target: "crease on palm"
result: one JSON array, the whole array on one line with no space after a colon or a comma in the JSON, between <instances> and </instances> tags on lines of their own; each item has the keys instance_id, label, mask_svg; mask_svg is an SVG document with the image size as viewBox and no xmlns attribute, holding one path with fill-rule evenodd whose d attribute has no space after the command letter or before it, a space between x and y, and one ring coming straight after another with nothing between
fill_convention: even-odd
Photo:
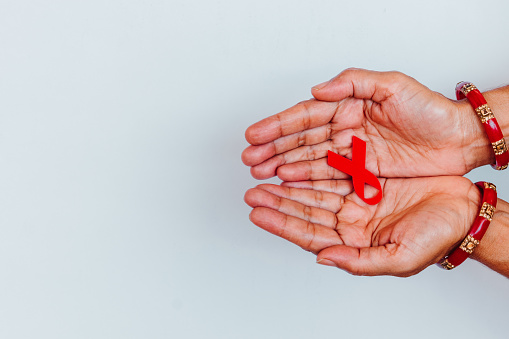
<instances>
[{"instance_id":1,"label":"crease on palm","mask_svg":"<svg viewBox=\"0 0 509 339\"><path fill-rule=\"evenodd\" d=\"M297 244L306 250L317 253L326 248L336 245L345 245L360 248L376 246L385 246L389 244L400 245L418 252L424 251L420 246L429 242L420 238L418 242L414 241L416 236L422 237L430 230L437 232L440 226L449 223L453 217L449 215L440 208L441 202L450 199L449 195L436 190L437 183L433 183L435 179L422 178L418 179L387 179L384 183L384 188L391 198L376 206L369 206L362 203L355 193L350 193L344 196L335 193L323 191L318 195L316 189L298 189L265 184L253 190L260 190L277 197L274 203L268 202L267 197L247 198L247 202L254 208L255 213L264 213L259 208L264 207L282 214L285 219L276 234ZM432 182L431 193L421 192L411 184L401 189L401 183L387 186L387 182L393 180L421 180L417 184L419 189L426 186L427 181ZM315 217L321 211L327 211L334 214L335 219L329 218L324 222L324 218ZM303 194L313 194L308 203L300 197L300 202L291 199ZM467 184L464 180L453 185L460 187L459 191L464 190ZM255 216L254 223L261 224ZM302 233L299 238L299 226ZM335 187L331 182L329 187ZM333 204L330 199L336 199ZM295 205L289 205L290 200ZM446 237L453 236L446 233ZM338 180L343 184L344 180ZM311 203L313 198L315 202Z\"/></svg>"},{"instance_id":2,"label":"crease on palm","mask_svg":"<svg viewBox=\"0 0 509 339\"><path fill-rule=\"evenodd\" d=\"M274 146L274 155L254 166L256 169L271 168L266 170L272 176L276 174L276 167L287 167L299 162L309 162L325 158L327 149L332 150L342 155L348 155L350 151L350 144L344 140L346 135L355 135L369 142L369 148L368 169L380 176L404 176L402 171L394 167L413 165L417 161L426 160L430 167L441 167L434 163L441 147L435 147L431 142L426 142L422 135L413 136L391 122L382 124L372 117L382 115L371 112L362 112L366 105L362 108L358 107L357 112L344 113L346 109L351 109L350 105L361 106L360 104L347 104L345 108L339 103L330 121L324 125L319 126L271 141ZM311 127L309 112L300 124ZM284 144L293 138L298 140L292 149ZM345 129L344 117L351 120ZM373 105L368 105L370 110L374 110ZM325 134L321 137L315 134ZM417 168L416 174L421 174ZM434 169L428 169L431 173Z\"/></svg>"}]
</instances>

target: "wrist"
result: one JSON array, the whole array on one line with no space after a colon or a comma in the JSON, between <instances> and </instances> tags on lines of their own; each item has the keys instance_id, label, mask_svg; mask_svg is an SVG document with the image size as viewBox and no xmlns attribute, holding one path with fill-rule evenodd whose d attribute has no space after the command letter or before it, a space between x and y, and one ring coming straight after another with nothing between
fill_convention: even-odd
<instances>
[{"instance_id":1,"label":"wrist","mask_svg":"<svg viewBox=\"0 0 509 339\"><path fill-rule=\"evenodd\" d=\"M462 208L458 209L456 214L459 222L458 225L460 225L458 231L452 239L451 243L448 244L449 248L444 248L444 256L452 252L455 248L459 246L465 238L469 232L479 212L480 207L482 202L482 195L479 189L475 184L471 183L471 186L466 195L458 198L462 201Z\"/></svg>"},{"instance_id":2,"label":"wrist","mask_svg":"<svg viewBox=\"0 0 509 339\"><path fill-rule=\"evenodd\" d=\"M458 241L461 242L466 236L470 230L475 221L475 220L479 213L482 204L483 196L481 192L477 186L473 182L467 195L468 205L467 219L466 221L464 233Z\"/></svg>"},{"instance_id":3,"label":"wrist","mask_svg":"<svg viewBox=\"0 0 509 339\"><path fill-rule=\"evenodd\" d=\"M456 103L458 112L460 119L460 123L463 127L464 139L463 152L468 172L478 167L494 163L495 161L495 157L492 146L488 138L488 136L480 120L468 101L465 99L459 101Z\"/></svg>"},{"instance_id":4,"label":"wrist","mask_svg":"<svg viewBox=\"0 0 509 339\"><path fill-rule=\"evenodd\" d=\"M507 245L507 242L509 238L509 204L502 199L498 199L497 206L493 219L485 235L480 243L472 254L471 258L484 264L494 270L508 277L509 277L509 249Z\"/></svg>"},{"instance_id":5,"label":"wrist","mask_svg":"<svg viewBox=\"0 0 509 339\"><path fill-rule=\"evenodd\" d=\"M467 122L464 126L465 154L465 161L467 170L488 164L499 170L506 168L509 157L507 151L502 151L506 146L502 143L503 139L508 137L509 131L509 115L505 114L505 110L509 107L509 86L508 86L485 92L481 94L477 88L470 83L465 82L457 84L456 93L458 99L468 97L468 100L461 100L456 102L458 109ZM479 109L486 103L489 109L481 110L483 120L481 123L481 118L477 119L477 123L473 121L471 117L477 115L476 110ZM491 147L494 151L486 151ZM481 132L480 126L485 130ZM475 110L471 107L478 107ZM470 105L466 104L470 101Z\"/></svg>"},{"instance_id":6,"label":"wrist","mask_svg":"<svg viewBox=\"0 0 509 339\"><path fill-rule=\"evenodd\" d=\"M497 205L497 195L496 188L492 183L480 181L475 184L475 188L480 194L476 194L471 188L466 196L468 203L467 213L465 215L469 229L466 236L462 239L461 244L457 246L444 257L438 264L443 268L449 270L461 265L474 251L481 241L489 228L491 222Z\"/></svg>"},{"instance_id":7,"label":"wrist","mask_svg":"<svg viewBox=\"0 0 509 339\"><path fill-rule=\"evenodd\" d=\"M506 140L509 136L509 115L505 113L509 110L509 86L495 89L483 93L484 96L488 104L491 108L496 118L503 135Z\"/></svg>"}]
</instances>

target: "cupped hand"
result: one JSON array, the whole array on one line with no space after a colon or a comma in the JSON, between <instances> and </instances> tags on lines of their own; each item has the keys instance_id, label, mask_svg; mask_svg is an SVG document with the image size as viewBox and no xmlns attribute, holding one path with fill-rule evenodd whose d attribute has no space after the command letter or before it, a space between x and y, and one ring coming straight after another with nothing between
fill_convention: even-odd
<instances>
[{"instance_id":1,"label":"cupped hand","mask_svg":"<svg viewBox=\"0 0 509 339\"><path fill-rule=\"evenodd\" d=\"M467 179L460 177L433 177L429 178L395 179L380 179L384 189L384 199L376 206L366 205L353 191L351 182L347 180L334 180L287 182L281 185L263 184L249 190L245 193L245 200L253 209L249 217L254 224L303 248L316 254L318 263L337 267L356 275L383 275L410 276L437 262L459 244L466 235L478 211L480 196L478 189Z\"/></svg>"},{"instance_id":2,"label":"cupped hand","mask_svg":"<svg viewBox=\"0 0 509 339\"><path fill-rule=\"evenodd\" d=\"M376 72L350 68L328 82L314 87L312 93L315 99L302 102L293 107L250 126L246 132L246 139L251 144L242 154L243 163L251 167L252 176L258 179L267 179L277 174L282 180L290 181L334 179L344 179L345 175L327 165L326 157L328 149L343 156L351 157L352 136L356 136L367 142L366 168L379 177L407 177L449 175L462 175L474 168L491 162L492 152L487 138L477 117L466 101L456 102L430 90L412 78L397 72Z\"/></svg>"}]
</instances>

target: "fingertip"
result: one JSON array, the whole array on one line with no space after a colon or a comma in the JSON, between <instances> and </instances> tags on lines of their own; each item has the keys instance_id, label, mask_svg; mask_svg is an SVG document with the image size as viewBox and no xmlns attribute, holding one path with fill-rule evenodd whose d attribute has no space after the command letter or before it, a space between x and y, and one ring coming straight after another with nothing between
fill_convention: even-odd
<instances>
[{"instance_id":1,"label":"fingertip","mask_svg":"<svg viewBox=\"0 0 509 339\"><path fill-rule=\"evenodd\" d=\"M264 212L262 207L255 207L257 208L253 208L249 215L249 220L254 224L257 226L261 227L261 222L263 219L262 215L263 215Z\"/></svg>"},{"instance_id":2,"label":"fingertip","mask_svg":"<svg viewBox=\"0 0 509 339\"><path fill-rule=\"evenodd\" d=\"M288 177L288 171L284 168L288 166L282 166L276 169L276 176L283 181L288 181L286 182L292 181L292 179Z\"/></svg>"},{"instance_id":3,"label":"fingertip","mask_svg":"<svg viewBox=\"0 0 509 339\"><path fill-rule=\"evenodd\" d=\"M326 87L328 86L321 87L317 87L321 85L319 85L317 86L312 88L311 91L312 96L317 100L324 101L330 101L332 100L327 100L329 96L325 94L323 94L327 92Z\"/></svg>"},{"instance_id":4,"label":"fingertip","mask_svg":"<svg viewBox=\"0 0 509 339\"><path fill-rule=\"evenodd\" d=\"M263 180L271 178L275 176L276 174L275 170L268 170L265 168L258 165L256 166L251 167L250 172L253 178L254 178L258 180Z\"/></svg>"},{"instance_id":5,"label":"fingertip","mask_svg":"<svg viewBox=\"0 0 509 339\"><path fill-rule=\"evenodd\" d=\"M302 167L300 163L293 163L295 164L290 164L281 166L276 169L276 173L275 174L283 181L289 182L296 181L306 180L309 179L306 172Z\"/></svg>"},{"instance_id":6,"label":"fingertip","mask_svg":"<svg viewBox=\"0 0 509 339\"><path fill-rule=\"evenodd\" d=\"M253 144L254 144L255 138L256 138L255 129L254 125L252 125L248 127L245 132L245 138L248 143Z\"/></svg>"},{"instance_id":7,"label":"fingertip","mask_svg":"<svg viewBox=\"0 0 509 339\"><path fill-rule=\"evenodd\" d=\"M242 162L247 166L254 166L260 163L256 161L257 156L257 152L256 151L255 146L250 145L242 152L241 157Z\"/></svg>"},{"instance_id":8,"label":"fingertip","mask_svg":"<svg viewBox=\"0 0 509 339\"><path fill-rule=\"evenodd\" d=\"M341 92L341 83L338 75L330 80L315 86L311 88L311 93L315 99L322 101L338 101L343 99Z\"/></svg>"},{"instance_id":9,"label":"fingertip","mask_svg":"<svg viewBox=\"0 0 509 339\"><path fill-rule=\"evenodd\" d=\"M312 87L311 91L313 92L311 93L315 92L315 93L328 86L331 81L332 80L328 80Z\"/></svg>"},{"instance_id":10,"label":"fingertip","mask_svg":"<svg viewBox=\"0 0 509 339\"><path fill-rule=\"evenodd\" d=\"M265 190L263 186L258 186L254 188L248 190L245 195L245 200L248 205L253 208L258 207L264 207L272 209L278 209L281 203L279 196L271 192L269 187L265 185Z\"/></svg>"},{"instance_id":11,"label":"fingertip","mask_svg":"<svg viewBox=\"0 0 509 339\"><path fill-rule=\"evenodd\" d=\"M247 190L244 195L244 202L251 207L253 207L253 196L256 194L255 189L257 188L251 188Z\"/></svg>"},{"instance_id":12,"label":"fingertip","mask_svg":"<svg viewBox=\"0 0 509 339\"><path fill-rule=\"evenodd\" d=\"M317 262L328 261L333 262L335 266L349 273L356 275L364 275L364 272L362 272L356 267L355 263L359 256L359 250L358 248L342 245L335 245L324 249L318 253L317 258Z\"/></svg>"},{"instance_id":13,"label":"fingertip","mask_svg":"<svg viewBox=\"0 0 509 339\"><path fill-rule=\"evenodd\" d=\"M265 143L267 138L265 135L263 126L266 119L263 120L258 122L248 127L245 132L245 137L246 141L252 145L259 145Z\"/></svg>"},{"instance_id":14,"label":"fingertip","mask_svg":"<svg viewBox=\"0 0 509 339\"><path fill-rule=\"evenodd\" d=\"M263 199L263 195L262 197L264 191L257 187L253 188L251 188L247 190L244 196L244 200L249 206L254 208L260 206L259 202L264 200Z\"/></svg>"},{"instance_id":15,"label":"fingertip","mask_svg":"<svg viewBox=\"0 0 509 339\"><path fill-rule=\"evenodd\" d=\"M249 153L248 149L252 146L248 146L248 148L244 149L244 150L241 155L241 161L242 161L244 165L248 166L252 166L251 163L249 155Z\"/></svg>"},{"instance_id":16,"label":"fingertip","mask_svg":"<svg viewBox=\"0 0 509 339\"><path fill-rule=\"evenodd\" d=\"M251 173L254 178L259 179L268 179L274 177L277 173L277 169L285 163L284 158L280 156L276 156L267 160L260 164L256 165L251 168Z\"/></svg>"},{"instance_id":17,"label":"fingertip","mask_svg":"<svg viewBox=\"0 0 509 339\"><path fill-rule=\"evenodd\" d=\"M279 231L281 227L284 223L284 215L281 213L272 209L265 207L255 207L251 212L249 216L250 221L257 226L271 233L278 235Z\"/></svg>"},{"instance_id":18,"label":"fingertip","mask_svg":"<svg viewBox=\"0 0 509 339\"><path fill-rule=\"evenodd\" d=\"M274 116L271 116L260 121L250 126L246 129L245 134L246 141L252 145L259 145L267 143L281 137L280 128L280 122L278 118Z\"/></svg>"},{"instance_id":19,"label":"fingertip","mask_svg":"<svg viewBox=\"0 0 509 339\"><path fill-rule=\"evenodd\" d=\"M249 214L249 220L254 223L253 218L256 209L253 209Z\"/></svg>"},{"instance_id":20,"label":"fingertip","mask_svg":"<svg viewBox=\"0 0 509 339\"><path fill-rule=\"evenodd\" d=\"M334 267L338 267L337 266L333 261L324 258L320 259L317 258L316 263L322 265Z\"/></svg>"},{"instance_id":21,"label":"fingertip","mask_svg":"<svg viewBox=\"0 0 509 339\"><path fill-rule=\"evenodd\" d=\"M274 146L270 143L255 146L253 145L248 146L242 153L241 158L244 164L248 166L255 166L269 159L275 155L275 151Z\"/></svg>"}]
</instances>

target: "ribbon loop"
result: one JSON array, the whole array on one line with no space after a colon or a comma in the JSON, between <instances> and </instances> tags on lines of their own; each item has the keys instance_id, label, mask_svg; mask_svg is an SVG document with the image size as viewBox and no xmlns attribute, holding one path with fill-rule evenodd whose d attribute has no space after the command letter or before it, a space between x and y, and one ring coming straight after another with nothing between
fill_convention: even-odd
<instances>
[{"instance_id":1,"label":"ribbon loop","mask_svg":"<svg viewBox=\"0 0 509 339\"><path fill-rule=\"evenodd\" d=\"M365 168L366 154L366 142L354 136L352 137L352 160L343 157L331 151L328 151L328 165L333 167L351 176L354 189L358 196L365 202L370 205L377 205L381 200L383 195L381 185L377 177ZM365 198L365 183L377 189L378 191L377 195L371 198Z\"/></svg>"}]
</instances>

